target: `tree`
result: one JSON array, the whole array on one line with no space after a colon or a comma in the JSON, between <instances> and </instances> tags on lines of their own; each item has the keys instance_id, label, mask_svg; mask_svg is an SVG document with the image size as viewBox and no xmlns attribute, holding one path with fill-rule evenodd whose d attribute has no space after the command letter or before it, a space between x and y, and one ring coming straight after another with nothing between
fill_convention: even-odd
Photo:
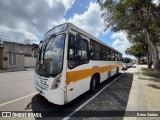
<instances>
[{"instance_id":1,"label":"tree","mask_svg":"<svg viewBox=\"0 0 160 120\"><path fill-rule=\"evenodd\" d=\"M157 47L156 45L158 41L159 43L158 35L159 37L160 19L160 14L159 9L160 11L160 5L158 6L152 3L152 0L107 0L103 3L102 4L101 0L98 0L100 4L103 11L102 17L103 17L106 24L106 29L110 28L114 31L124 31L128 33L133 33L133 32L137 34L140 33L144 36L143 42L147 44L149 47L151 56L152 56L153 65L155 69L160 69L159 57Z\"/></svg>"},{"instance_id":2,"label":"tree","mask_svg":"<svg viewBox=\"0 0 160 120\"><path fill-rule=\"evenodd\" d=\"M133 44L138 44L139 47L142 47L138 49L143 49L143 50L145 54L147 59L148 69L151 69L152 63L152 59L151 61L152 57L150 53L150 49L148 45L144 40L145 39L142 33L138 32L140 33L136 33L132 31L133 32L129 31L128 33L128 37L127 37L129 41Z\"/></svg>"},{"instance_id":3,"label":"tree","mask_svg":"<svg viewBox=\"0 0 160 120\"><path fill-rule=\"evenodd\" d=\"M141 44L136 44L132 45L129 49L128 47L125 52L127 55L131 55L136 57L138 59L138 63L140 63L140 59L145 56L146 56L146 54L145 50L146 50L145 46L144 46Z\"/></svg>"}]
</instances>

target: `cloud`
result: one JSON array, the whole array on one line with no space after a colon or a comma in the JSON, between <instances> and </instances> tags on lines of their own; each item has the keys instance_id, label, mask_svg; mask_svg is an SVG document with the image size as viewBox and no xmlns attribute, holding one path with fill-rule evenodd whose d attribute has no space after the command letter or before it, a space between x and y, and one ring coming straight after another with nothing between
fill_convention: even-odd
<instances>
[{"instance_id":1,"label":"cloud","mask_svg":"<svg viewBox=\"0 0 160 120\"><path fill-rule=\"evenodd\" d=\"M101 12L100 7L98 4L99 3L95 3L91 2L90 3L88 7L88 10L86 11L82 14L74 14L74 16L68 20L70 22L78 26L91 34L97 37L98 37L100 33L104 33L104 24L103 20L101 16Z\"/></svg>"},{"instance_id":2,"label":"cloud","mask_svg":"<svg viewBox=\"0 0 160 120\"><path fill-rule=\"evenodd\" d=\"M108 33L108 31L104 32L104 22L101 16L101 12L100 7L97 3L90 2L89 6L88 7L87 11L86 11L82 14L77 14L75 13L72 18L71 16L68 20L67 20L63 18L56 22L53 22L53 25L56 25L61 23L68 22L72 23L77 26L86 31L94 36L98 37L100 34L101 32L103 35Z\"/></svg>"},{"instance_id":3,"label":"cloud","mask_svg":"<svg viewBox=\"0 0 160 120\"><path fill-rule=\"evenodd\" d=\"M112 40L113 39L116 39L127 40L127 34L124 32L118 32L111 35Z\"/></svg>"},{"instance_id":4,"label":"cloud","mask_svg":"<svg viewBox=\"0 0 160 120\"><path fill-rule=\"evenodd\" d=\"M122 44L121 42L124 42L119 40L119 39L116 39L112 44L113 48L114 47L118 46Z\"/></svg>"},{"instance_id":5,"label":"cloud","mask_svg":"<svg viewBox=\"0 0 160 120\"><path fill-rule=\"evenodd\" d=\"M43 36L45 32L54 26L63 23L68 22L72 23L93 35L97 37L101 34L106 35L109 31L104 32L104 22L101 16L101 12L100 7L97 3L90 2L88 6L86 11L82 14L76 14L76 13L68 19L65 19L64 17L67 11L71 8L74 3L74 0L37 0L13 0L0 0L0 16L2 16L0 19L0 37L1 39L4 35L7 36L12 36L7 38L9 38L9 41L11 37L15 38L13 41L16 39L16 41L21 41L23 42L25 38L34 39L38 39L37 36Z\"/></svg>"},{"instance_id":6,"label":"cloud","mask_svg":"<svg viewBox=\"0 0 160 120\"><path fill-rule=\"evenodd\" d=\"M22 38L26 38L37 39L36 35L42 35L51 27L51 23L60 19L65 15L67 10L73 5L74 1L74 0L28 0L0 0L0 17L1 15L0 22L0 30L1 34L6 35L11 35L16 38L18 36Z\"/></svg>"},{"instance_id":7,"label":"cloud","mask_svg":"<svg viewBox=\"0 0 160 120\"><path fill-rule=\"evenodd\" d=\"M127 57L128 55L125 54L125 50L131 46L131 44L127 39L127 34L123 32L119 32L117 33L113 33L111 36L111 37L114 41L111 46L122 53L123 55L123 57Z\"/></svg>"},{"instance_id":8,"label":"cloud","mask_svg":"<svg viewBox=\"0 0 160 120\"><path fill-rule=\"evenodd\" d=\"M153 3L157 5L159 5L160 3L160 1L158 0L152 0Z\"/></svg>"}]
</instances>

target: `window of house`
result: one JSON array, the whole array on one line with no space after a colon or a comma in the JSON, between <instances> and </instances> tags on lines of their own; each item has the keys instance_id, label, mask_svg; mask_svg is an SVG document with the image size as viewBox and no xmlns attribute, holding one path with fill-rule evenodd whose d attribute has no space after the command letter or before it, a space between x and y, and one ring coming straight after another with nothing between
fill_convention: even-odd
<instances>
[{"instance_id":1,"label":"window of house","mask_svg":"<svg viewBox=\"0 0 160 120\"><path fill-rule=\"evenodd\" d=\"M9 53L9 65L16 65L16 54Z\"/></svg>"}]
</instances>

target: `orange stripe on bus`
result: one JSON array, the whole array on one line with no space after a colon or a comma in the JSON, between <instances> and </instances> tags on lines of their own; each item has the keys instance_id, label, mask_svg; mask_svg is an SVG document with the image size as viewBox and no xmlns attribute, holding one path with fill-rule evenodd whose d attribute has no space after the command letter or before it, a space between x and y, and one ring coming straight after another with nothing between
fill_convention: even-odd
<instances>
[{"instance_id":1,"label":"orange stripe on bus","mask_svg":"<svg viewBox=\"0 0 160 120\"><path fill-rule=\"evenodd\" d=\"M113 69L117 69L115 68L122 66L120 65L112 65L108 66L100 67L87 69L79 70L75 71L67 72L67 75L66 84L69 84L71 82L76 82L80 80L83 80L84 78L91 77L93 74L99 72L97 73L101 73L112 70Z\"/></svg>"}]
</instances>

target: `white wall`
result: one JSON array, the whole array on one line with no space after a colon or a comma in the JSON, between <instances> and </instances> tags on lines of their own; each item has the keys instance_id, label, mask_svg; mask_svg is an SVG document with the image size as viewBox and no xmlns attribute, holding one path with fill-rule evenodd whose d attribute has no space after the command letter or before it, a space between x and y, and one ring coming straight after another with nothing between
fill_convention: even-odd
<instances>
[{"instance_id":1,"label":"white wall","mask_svg":"<svg viewBox=\"0 0 160 120\"><path fill-rule=\"evenodd\" d=\"M36 58L30 57L26 57L25 55L24 60L24 67L35 67L36 62Z\"/></svg>"},{"instance_id":2,"label":"white wall","mask_svg":"<svg viewBox=\"0 0 160 120\"><path fill-rule=\"evenodd\" d=\"M16 68L24 68L24 55L16 54Z\"/></svg>"}]
</instances>

